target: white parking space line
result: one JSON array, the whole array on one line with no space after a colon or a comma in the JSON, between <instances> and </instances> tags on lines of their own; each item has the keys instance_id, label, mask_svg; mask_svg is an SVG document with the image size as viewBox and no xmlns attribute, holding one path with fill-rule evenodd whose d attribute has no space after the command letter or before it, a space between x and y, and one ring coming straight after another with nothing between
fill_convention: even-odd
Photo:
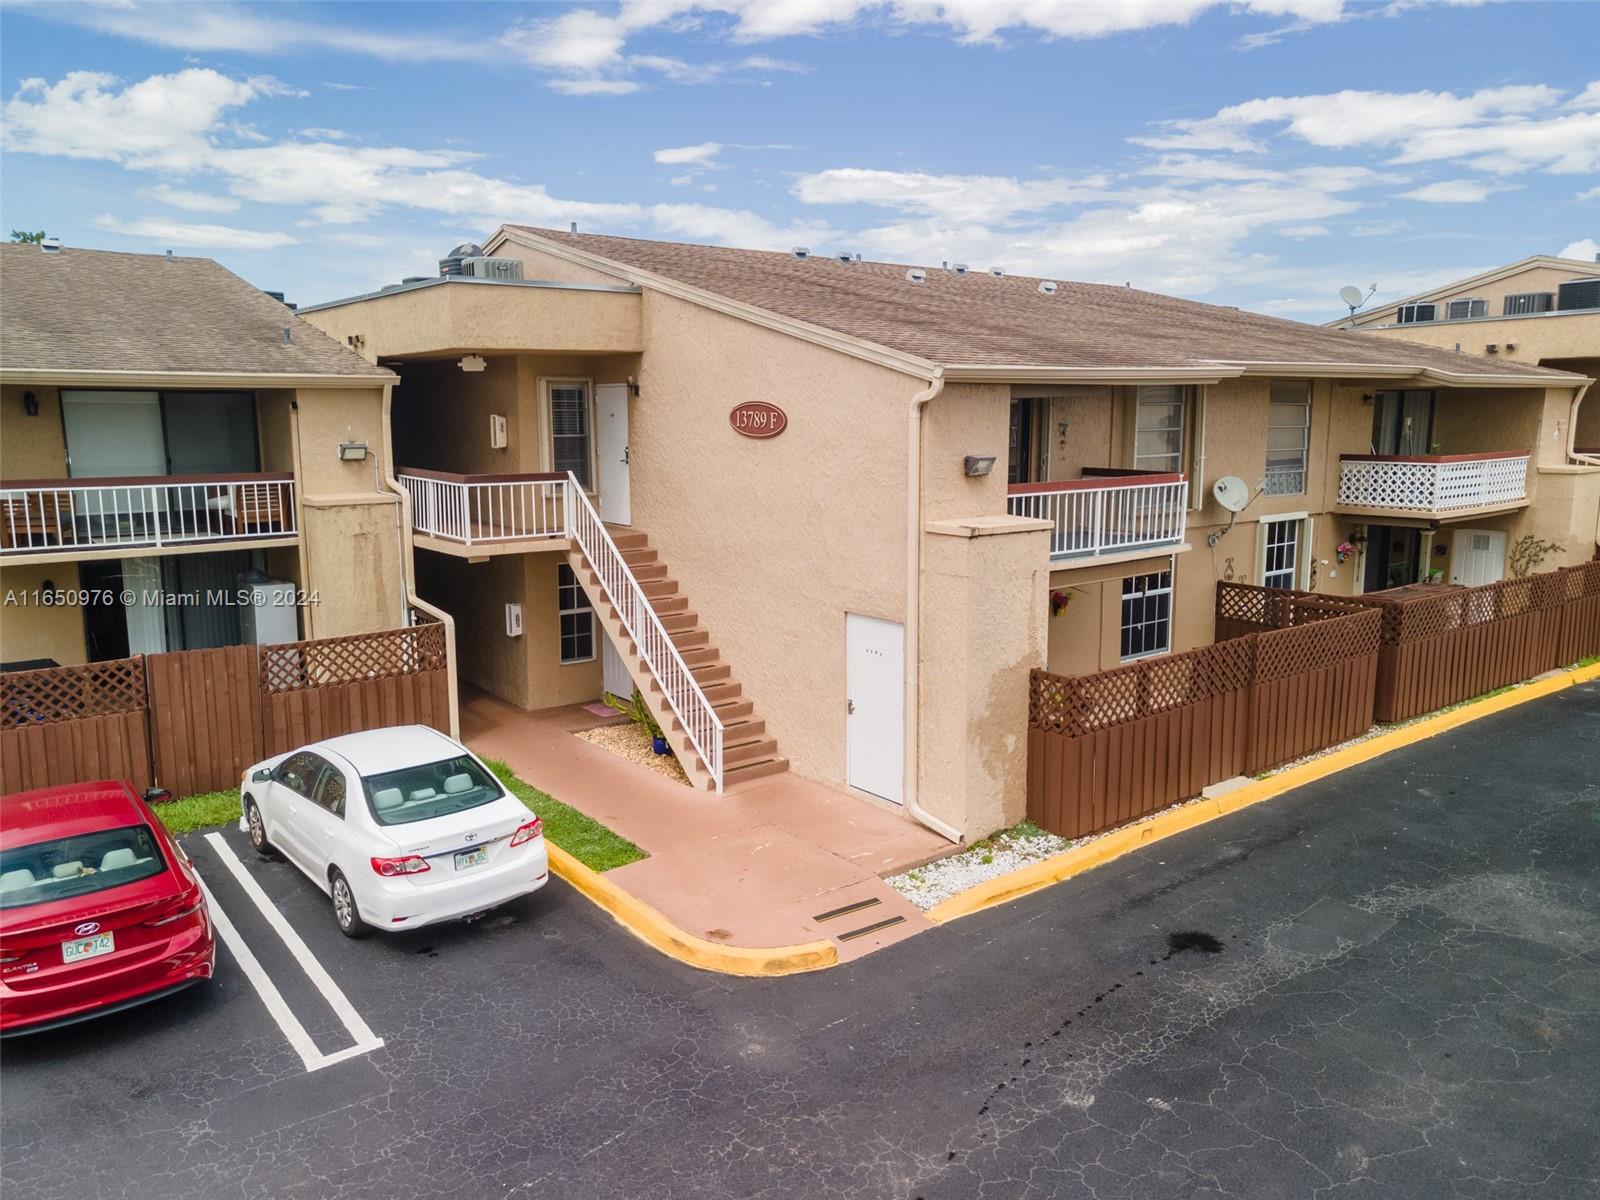
<instances>
[{"instance_id":1,"label":"white parking space line","mask_svg":"<svg viewBox=\"0 0 1600 1200\"><path fill-rule=\"evenodd\" d=\"M287 947L303 971L356 1041L354 1045L328 1055L316 1050L308 1036L230 922L224 927L225 915L217 925L275 1019L305 1061L308 1072L383 1047L383 1039L376 1036L347 997L220 834L212 832L205 837L222 862ZM213 899L214 912L220 912Z\"/></svg>"}]
</instances>

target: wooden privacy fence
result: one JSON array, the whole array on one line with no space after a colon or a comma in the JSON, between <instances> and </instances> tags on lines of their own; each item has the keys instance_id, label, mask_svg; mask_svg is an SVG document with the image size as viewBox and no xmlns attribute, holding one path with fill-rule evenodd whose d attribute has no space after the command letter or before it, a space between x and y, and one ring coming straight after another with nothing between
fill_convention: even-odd
<instances>
[{"instance_id":1,"label":"wooden privacy fence","mask_svg":"<svg viewBox=\"0 0 1600 1200\"><path fill-rule=\"evenodd\" d=\"M417 722L449 732L448 669L443 624L430 622L378 633L269 646L242 646L141 656L103 663L0 674L0 764L5 792L107 778L126 778L142 789L153 784L183 795L235 787L249 764L309 742L365 729Z\"/></svg>"},{"instance_id":2,"label":"wooden privacy fence","mask_svg":"<svg viewBox=\"0 0 1600 1200\"><path fill-rule=\"evenodd\" d=\"M1318 618L1322 612L1372 608L1383 614L1374 713L1379 722L1401 721L1530 677L1600 652L1600 561L1472 588L1443 587L1387 597L1382 593L1344 599L1230 583L1217 585L1216 636L1221 639L1257 630L1297 625Z\"/></svg>"},{"instance_id":3,"label":"wooden privacy fence","mask_svg":"<svg viewBox=\"0 0 1600 1200\"><path fill-rule=\"evenodd\" d=\"M1185 653L1151 659L1087 677L1066 677L1035 669L1030 676L1027 788L1029 819L1051 831L1071 838L1111 828L1199 794L1205 786L1237 775L1257 772L1359 734L1371 725L1380 615L1356 609L1322 614L1300 626L1247 634Z\"/></svg>"}]
</instances>

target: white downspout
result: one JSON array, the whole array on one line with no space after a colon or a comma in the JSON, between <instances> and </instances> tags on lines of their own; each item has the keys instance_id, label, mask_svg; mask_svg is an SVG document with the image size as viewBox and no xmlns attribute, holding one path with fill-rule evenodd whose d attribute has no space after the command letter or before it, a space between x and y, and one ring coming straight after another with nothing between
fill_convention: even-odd
<instances>
[{"instance_id":1,"label":"white downspout","mask_svg":"<svg viewBox=\"0 0 1600 1200\"><path fill-rule=\"evenodd\" d=\"M446 643L448 701L451 737L460 739L458 668L455 624L451 614L423 600L416 594L414 582L414 555L412 507L409 492L396 478L393 471L392 402L392 384L384 384L382 405L382 475L385 485L400 498L400 549L402 580L406 598L410 605L438 619L444 627Z\"/></svg>"},{"instance_id":2,"label":"white downspout","mask_svg":"<svg viewBox=\"0 0 1600 1200\"><path fill-rule=\"evenodd\" d=\"M1590 465L1600 465L1600 457L1579 453L1576 449L1576 437L1579 409L1588 391L1593 385L1593 380L1576 389L1569 411L1569 418L1566 445L1567 460Z\"/></svg>"},{"instance_id":3,"label":"white downspout","mask_svg":"<svg viewBox=\"0 0 1600 1200\"><path fill-rule=\"evenodd\" d=\"M921 519L921 436L923 408L944 389L943 368L937 368L928 386L912 397L908 409L907 464L906 626L905 630L903 794L907 811L915 820L954 843L963 841L961 831L927 812L918 802L920 705L919 700L920 655Z\"/></svg>"}]
</instances>

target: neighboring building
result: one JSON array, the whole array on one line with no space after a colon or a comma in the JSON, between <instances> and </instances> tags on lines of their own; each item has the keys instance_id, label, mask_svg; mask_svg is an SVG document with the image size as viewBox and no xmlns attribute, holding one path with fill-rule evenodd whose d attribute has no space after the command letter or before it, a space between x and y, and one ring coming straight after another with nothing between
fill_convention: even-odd
<instances>
[{"instance_id":1,"label":"neighboring building","mask_svg":"<svg viewBox=\"0 0 1600 1200\"><path fill-rule=\"evenodd\" d=\"M208 259L83 250L50 244L0 246L0 594L0 658L8 668L74 664L135 654L370 632L407 623L401 498L384 487L384 407L394 376L339 345L279 302ZM246 607L227 601L242 577L274 580L315 597L301 609L279 588L274 603Z\"/></svg>"},{"instance_id":2,"label":"neighboring building","mask_svg":"<svg viewBox=\"0 0 1600 1200\"><path fill-rule=\"evenodd\" d=\"M1082 673L1211 641L1215 581L1226 578L1345 594L1425 578L1432 569L1473 583L1501 577L1510 545L1550 515L1565 529L1582 508L1594 529L1600 471L1545 476L1568 460L1547 432L1588 379L1535 366L1371 338L1128 289L813 256L676 244L503 226L487 244L446 260L452 274L301 310L308 320L396 373L394 450L412 499L419 594L456 616L461 678L527 709L641 687L697 784L725 786L785 768L898 805L946 832L977 836L1022 817L1029 668ZM1244 508L1234 517L1212 495L1225 476L1242 480ZM1593 544L1547 554L1541 570L1591 557ZM629 612L618 614L599 582L603 574Z\"/></svg>"}]
</instances>

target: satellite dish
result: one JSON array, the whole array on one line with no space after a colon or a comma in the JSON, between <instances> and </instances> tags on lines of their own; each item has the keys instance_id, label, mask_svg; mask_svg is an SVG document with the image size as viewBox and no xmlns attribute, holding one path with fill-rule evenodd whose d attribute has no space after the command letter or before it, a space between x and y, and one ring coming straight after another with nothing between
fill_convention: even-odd
<instances>
[{"instance_id":1,"label":"satellite dish","mask_svg":"<svg viewBox=\"0 0 1600 1200\"><path fill-rule=\"evenodd\" d=\"M1220 478L1214 483L1212 491L1215 499L1223 508L1232 513L1239 513L1249 501L1249 489L1244 480L1237 476L1229 475Z\"/></svg>"},{"instance_id":2,"label":"satellite dish","mask_svg":"<svg viewBox=\"0 0 1600 1200\"><path fill-rule=\"evenodd\" d=\"M1362 292L1358 287L1348 285L1340 289L1339 296L1345 304L1353 309L1361 306L1365 299Z\"/></svg>"}]
</instances>

